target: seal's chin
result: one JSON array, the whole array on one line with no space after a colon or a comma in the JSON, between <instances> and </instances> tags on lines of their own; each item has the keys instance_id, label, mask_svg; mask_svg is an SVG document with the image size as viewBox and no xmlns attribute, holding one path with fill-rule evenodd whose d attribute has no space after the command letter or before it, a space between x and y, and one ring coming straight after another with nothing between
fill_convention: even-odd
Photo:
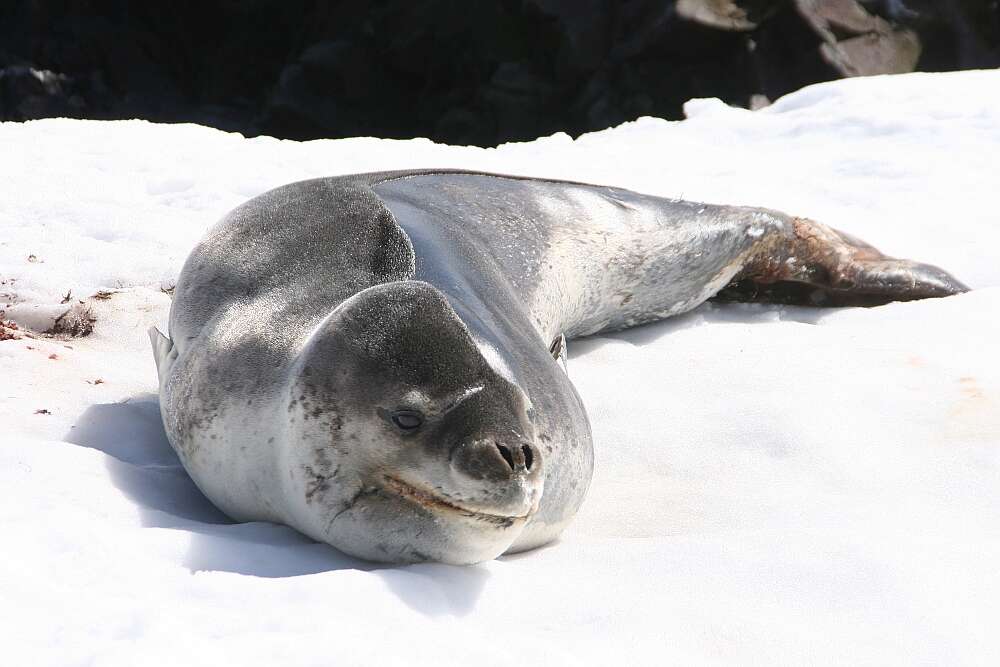
<instances>
[{"instance_id":1,"label":"seal's chin","mask_svg":"<svg viewBox=\"0 0 1000 667\"><path fill-rule=\"evenodd\" d=\"M490 512L462 506L437 494L416 487L395 477L384 475L382 479L382 487L385 492L417 505L431 513L440 514L452 514L475 520L495 523L500 527L506 528L518 522L525 522L537 509L537 502L532 505L530 509L522 514L511 515L499 512Z\"/></svg>"},{"instance_id":2,"label":"seal's chin","mask_svg":"<svg viewBox=\"0 0 1000 667\"><path fill-rule=\"evenodd\" d=\"M393 476L380 474L342 510L337 512L322 532L313 536L351 555L378 562L403 563L434 561L452 564L471 564L493 559L508 550L529 523L537 508L537 502L531 503L529 512L516 516L492 512L488 507L469 507L458 504L455 500L427 490Z\"/></svg>"}]
</instances>

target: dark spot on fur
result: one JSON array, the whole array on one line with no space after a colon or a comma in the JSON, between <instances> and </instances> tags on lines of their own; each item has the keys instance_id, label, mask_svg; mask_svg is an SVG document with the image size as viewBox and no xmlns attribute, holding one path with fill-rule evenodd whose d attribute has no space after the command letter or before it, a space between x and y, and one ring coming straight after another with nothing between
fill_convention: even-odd
<instances>
[{"instance_id":1,"label":"dark spot on fur","mask_svg":"<svg viewBox=\"0 0 1000 667\"><path fill-rule=\"evenodd\" d=\"M328 482L328 476L315 472L311 466L305 466L304 471L309 478L306 483L306 489L305 498L308 503L312 502L316 494L322 494L329 490L330 486Z\"/></svg>"}]
</instances>

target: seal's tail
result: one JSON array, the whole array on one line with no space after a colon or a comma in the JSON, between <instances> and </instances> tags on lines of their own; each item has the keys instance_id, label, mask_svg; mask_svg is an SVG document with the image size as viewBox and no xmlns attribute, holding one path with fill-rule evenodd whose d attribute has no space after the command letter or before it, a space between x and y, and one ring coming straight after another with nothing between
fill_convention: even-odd
<instances>
[{"instance_id":1,"label":"seal's tail","mask_svg":"<svg viewBox=\"0 0 1000 667\"><path fill-rule=\"evenodd\" d=\"M148 330L159 379L161 384L172 366L177 356L177 351L175 348L172 340L163 334L154 326Z\"/></svg>"}]
</instances>

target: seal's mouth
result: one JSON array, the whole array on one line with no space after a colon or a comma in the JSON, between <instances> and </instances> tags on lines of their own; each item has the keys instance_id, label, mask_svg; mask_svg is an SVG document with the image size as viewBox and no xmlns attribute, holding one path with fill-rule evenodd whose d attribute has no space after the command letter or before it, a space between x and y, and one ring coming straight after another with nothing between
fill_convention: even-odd
<instances>
[{"instance_id":1,"label":"seal's mouth","mask_svg":"<svg viewBox=\"0 0 1000 667\"><path fill-rule=\"evenodd\" d=\"M437 513L457 513L465 517L493 522L507 527L516 522L524 521L532 514L533 510L521 515L495 514L471 509L457 505L437 495L415 487L394 477L383 475L383 489L387 492L412 502L430 511Z\"/></svg>"}]
</instances>

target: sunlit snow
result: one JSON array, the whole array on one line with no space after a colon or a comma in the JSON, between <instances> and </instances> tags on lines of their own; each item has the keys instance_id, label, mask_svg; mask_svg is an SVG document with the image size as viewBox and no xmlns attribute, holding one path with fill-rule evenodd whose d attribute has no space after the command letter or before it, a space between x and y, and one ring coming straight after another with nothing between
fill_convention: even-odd
<instances>
[{"instance_id":1,"label":"sunlit snow","mask_svg":"<svg viewBox=\"0 0 1000 667\"><path fill-rule=\"evenodd\" d=\"M366 138L302 143L241 136L189 125L59 120L0 124L0 308L25 331L46 329L70 306L83 300L97 318L92 335L69 340L18 337L0 342L0 658L4 665L260 665L763 664L996 664L1000 659L1000 332L1000 71L847 80L812 86L753 113L713 100L692 100L683 123L647 118L573 140L563 134L492 150ZM776 208L842 228L894 255L939 264L976 289L965 296L865 309L820 310L772 306L703 306L691 314L617 335L569 342L569 371L589 409L597 447L597 469L588 500L564 538L548 548L476 566L383 567L351 559L279 525L231 523L199 494L168 447L160 424L146 327L165 324L171 286L188 251L208 226L234 206L274 186L309 177L408 167L454 167L590 181L668 197Z\"/></svg>"}]
</instances>

